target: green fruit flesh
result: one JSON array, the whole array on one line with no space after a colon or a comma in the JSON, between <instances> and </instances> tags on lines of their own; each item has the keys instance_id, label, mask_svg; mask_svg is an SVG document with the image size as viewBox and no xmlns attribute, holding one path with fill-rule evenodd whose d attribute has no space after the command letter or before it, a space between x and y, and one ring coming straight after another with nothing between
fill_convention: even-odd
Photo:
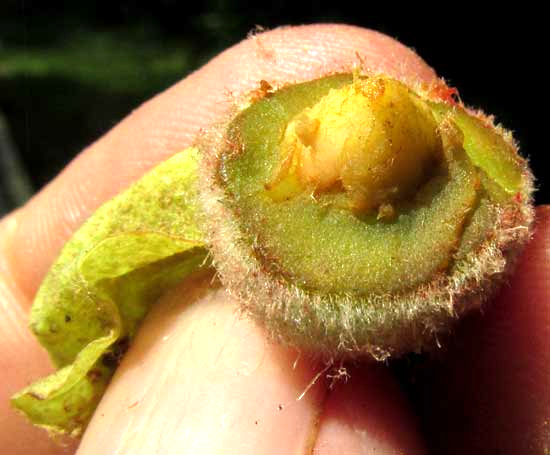
<instances>
[{"instance_id":1,"label":"green fruit flesh","mask_svg":"<svg viewBox=\"0 0 550 455\"><path fill-rule=\"evenodd\" d=\"M241 152L221 154L220 177L238 216L240 228L252 247L256 258L273 277L293 283L303 289L329 294L378 295L404 293L453 269L456 260L479 247L493 230L495 221L495 207L514 203L513 196L521 190L522 176L522 163L511 146L496 133L461 108L443 103L421 101L430 107L439 125L448 117L459 128L464 140L447 153L451 156L444 166L437 167L417 189L413 196L396 203L396 216L389 220L380 220L375 213L354 214L346 204L346 195L338 191L328 191L320 194L304 191L290 197L271 197L265 189L280 164L280 145L287 125L300 112L316 103L331 90L352 83L352 75L337 75L306 83L287 87L253 104L236 117L228 129L228 140Z\"/></svg>"}]
</instances>

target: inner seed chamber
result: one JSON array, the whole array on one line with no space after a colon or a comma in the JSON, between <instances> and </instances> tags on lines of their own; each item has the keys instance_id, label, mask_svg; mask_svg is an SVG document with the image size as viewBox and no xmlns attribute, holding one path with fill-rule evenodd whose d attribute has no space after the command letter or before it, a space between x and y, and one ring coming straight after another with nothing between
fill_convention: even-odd
<instances>
[{"instance_id":1,"label":"inner seed chamber","mask_svg":"<svg viewBox=\"0 0 550 455\"><path fill-rule=\"evenodd\" d=\"M517 155L512 142L497 132L487 120L470 115L463 107L415 93L402 83L386 77L360 78L349 75L337 75L306 83L285 87L248 106L230 125L226 139L227 147L219 162L219 177L235 211L239 227L264 271L275 279L295 285L301 289L329 295L395 295L408 292L447 275L460 268L462 259L474 254L496 235L495 230L503 211L519 212L519 201L529 198L523 160Z\"/></svg>"},{"instance_id":2,"label":"inner seed chamber","mask_svg":"<svg viewBox=\"0 0 550 455\"><path fill-rule=\"evenodd\" d=\"M359 213L386 206L386 213L391 206L392 201L413 193L431 166L443 158L442 143L435 120L429 109L409 93L408 89L398 81L382 78L358 79L339 89L332 89L313 106L302 111L287 125L280 147L280 167L274 179L268 186L274 199L286 199L299 192L312 191L316 194L336 189L343 190L350 195L349 207ZM381 218L384 211L378 211Z\"/></svg>"}]
</instances>

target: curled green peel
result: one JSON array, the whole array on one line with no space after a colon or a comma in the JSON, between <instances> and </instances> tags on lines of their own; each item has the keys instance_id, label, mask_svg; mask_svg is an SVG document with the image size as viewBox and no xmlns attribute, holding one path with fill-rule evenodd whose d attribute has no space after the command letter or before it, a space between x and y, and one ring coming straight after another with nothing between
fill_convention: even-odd
<instances>
[{"instance_id":1,"label":"curled green peel","mask_svg":"<svg viewBox=\"0 0 550 455\"><path fill-rule=\"evenodd\" d=\"M12 398L13 405L27 414L32 422L54 433L79 434L85 426L103 393L122 354L150 306L166 288L177 283L194 271L206 265L207 250L196 220L196 205L197 149L191 148L176 155L153 170L132 187L101 207L79 230L67 244L38 291L31 313L30 327L60 370L26 388Z\"/></svg>"}]
</instances>

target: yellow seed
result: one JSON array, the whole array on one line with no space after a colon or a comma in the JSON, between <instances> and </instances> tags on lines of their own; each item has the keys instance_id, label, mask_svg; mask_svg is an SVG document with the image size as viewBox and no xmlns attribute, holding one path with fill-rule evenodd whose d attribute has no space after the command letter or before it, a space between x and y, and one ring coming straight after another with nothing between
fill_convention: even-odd
<instances>
[{"instance_id":1,"label":"yellow seed","mask_svg":"<svg viewBox=\"0 0 550 455\"><path fill-rule=\"evenodd\" d=\"M327 191L344 191L348 194L351 207L356 211L376 211L380 206L409 195L422 183L431 167L443 158L441 139L433 116L423 101L398 81L382 77L355 80L353 84L331 91L312 107L304 109L289 122L280 146L281 162L271 182L266 186L275 200L287 199L305 191L312 191L318 194Z\"/></svg>"}]
</instances>

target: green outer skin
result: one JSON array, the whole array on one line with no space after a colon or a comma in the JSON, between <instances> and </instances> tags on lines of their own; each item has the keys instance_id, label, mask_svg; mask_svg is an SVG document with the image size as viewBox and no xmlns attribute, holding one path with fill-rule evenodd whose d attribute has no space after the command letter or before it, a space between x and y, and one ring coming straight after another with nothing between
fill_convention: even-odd
<instances>
[{"instance_id":1,"label":"green outer skin","mask_svg":"<svg viewBox=\"0 0 550 455\"><path fill-rule=\"evenodd\" d=\"M12 398L12 404L27 415L33 423L55 433L78 435L83 431L106 387L120 358L150 306L166 288L177 283L208 262L202 232L198 227L196 206L197 150L190 148L174 156L154 169L126 191L104 205L78 230L67 244L40 287L31 311L30 327L60 370L22 390Z\"/></svg>"},{"instance_id":2,"label":"green outer skin","mask_svg":"<svg viewBox=\"0 0 550 455\"><path fill-rule=\"evenodd\" d=\"M499 185L501 189L509 195L513 195L522 190L524 176L523 171L526 165L523 159L518 156L510 134L501 129L496 129L488 119L481 119L459 107L451 107L444 103L435 103L431 102L430 106L437 120L441 120L451 112L453 120L461 130L467 132L464 137L464 148L473 164L483 170L489 178ZM496 191L492 195L498 197Z\"/></svg>"}]
</instances>

